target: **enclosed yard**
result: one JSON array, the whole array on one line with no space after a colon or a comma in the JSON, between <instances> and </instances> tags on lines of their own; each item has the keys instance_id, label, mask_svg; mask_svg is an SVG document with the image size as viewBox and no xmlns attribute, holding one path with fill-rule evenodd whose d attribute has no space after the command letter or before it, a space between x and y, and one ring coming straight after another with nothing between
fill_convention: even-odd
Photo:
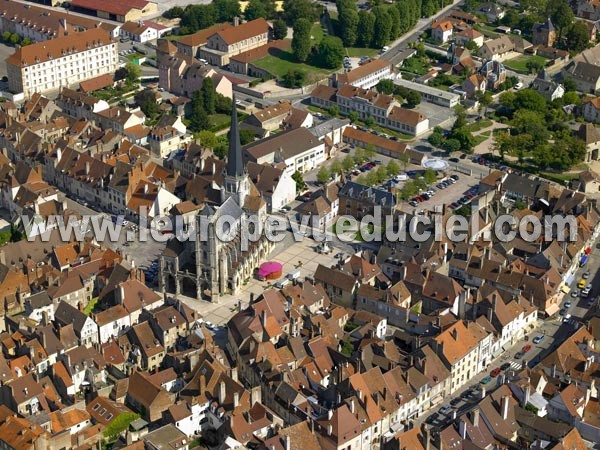
<instances>
[{"instance_id":1,"label":"enclosed yard","mask_svg":"<svg viewBox=\"0 0 600 450\"><path fill-rule=\"evenodd\" d=\"M521 73L530 73L531 71L527 66L528 61L534 61L538 62L542 65L545 65L548 59L537 55L522 55L515 58L505 61L504 62L505 67Z\"/></svg>"}]
</instances>

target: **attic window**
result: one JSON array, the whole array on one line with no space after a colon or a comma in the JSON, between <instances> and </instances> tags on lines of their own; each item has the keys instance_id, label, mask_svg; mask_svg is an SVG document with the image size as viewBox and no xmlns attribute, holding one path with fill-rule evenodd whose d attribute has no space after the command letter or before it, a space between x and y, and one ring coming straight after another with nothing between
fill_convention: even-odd
<instances>
[{"instance_id":1,"label":"attic window","mask_svg":"<svg viewBox=\"0 0 600 450\"><path fill-rule=\"evenodd\" d=\"M99 414L101 415L99 416L103 416L106 412L106 409L104 408L102 408L102 409Z\"/></svg>"},{"instance_id":2,"label":"attic window","mask_svg":"<svg viewBox=\"0 0 600 450\"><path fill-rule=\"evenodd\" d=\"M93 411L97 411L100 407L100 404L95 404L97 405L94 405L92 409Z\"/></svg>"}]
</instances>

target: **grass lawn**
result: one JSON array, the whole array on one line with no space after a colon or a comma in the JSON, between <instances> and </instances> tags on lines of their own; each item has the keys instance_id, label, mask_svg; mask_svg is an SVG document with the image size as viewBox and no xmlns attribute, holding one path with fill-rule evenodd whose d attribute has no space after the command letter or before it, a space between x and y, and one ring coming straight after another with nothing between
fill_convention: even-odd
<instances>
[{"instance_id":1,"label":"grass lawn","mask_svg":"<svg viewBox=\"0 0 600 450\"><path fill-rule=\"evenodd\" d=\"M350 47L345 49L346 51L347 56L352 57L358 57L367 56L372 57L378 54L378 50L376 49L370 48L366 48Z\"/></svg>"},{"instance_id":2,"label":"grass lawn","mask_svg":"<svg viewBox=\"0 0 600 450\"><path fill-rule=\"evenodd\" d=\"M491 134L491 130L487 130L489 131L482 132L480 135L482 136L489 137Z\"/></svg>"},{"instance_id":3,"label":"grass lawn","mask_svg":"<svg viewBox=\"0 0 600 450\"><path fill-rule=\"evenodd\" d=\"M134 53L126 55L126 58L131 61L138 60L145 57L146 56L139 53Z\"/></svg>"},{"instance_id":4,"label":"grass lawn","mask_svg":"<svg viewBox=\"0 0 600 450\"><path fill-rule=\"evenodd\" d=\"M427 73L431 67L431 65L426 57L422 57L414 56L404 61L401 67L402 71L410 72L419 75L423 75Z\"/></svg>"},{"instance_id":5,"label":"grass lawn","mask_svg":"<svg viewBox=\"0 0 600 450\"><path fill-rule=\"evenodd\" d=\"M561 184L566 182L570 182L573 180L578 178L580 176L577 174L562 173L544 172L540 172L540 175L543 177Z\"/></svg>"},{"instance_id":6,"label":"grass lawn","mask_svg":"<svg viewBox=\"0 0 600 450\"><path fill-rule=\"evenodd\" d=\"M518 72L526 73L530 72L527 66L527 62L531 60L540 62L545 65L548 59L537 55L522 55L510 60L504 61L504 64L506 67Z\"/></svg>"},{"instance_id":7,"label":"grass lawn","mask_svg":"<svg viewBox=\"0 0 600 450\"><path fill-rule=\"evenodd\" d=\"M310 84L324 78L336 69L325 69L313 66L306 63L298 63L295 59L291 50L284 50L276 49L271 52L273 53L258 60L254 63L256 66L266 70L277 78L282 78L289 70L299 70L307 74L306 84Z\"/></svg>"},{"instance_id":8,"label":"grass lawn","mask_svg":"<svg viewBox=\"0 0 600 450\"><path fill-rule=\"evenodd\" d=\"M471 132L476 132L485 128L492 126L493 122L490 120L480 120L478 121L470 124L465 127Z\"/></svg>"},{"instance_id":9,"label":"grass lawn","mask_svg":"<svg viewBox=\"0 0 600 450\"><path fill-rule=\"evenodd\" d=\"M315 45L319 44L322 39L324 35L324 33L323 28L322 28L320 23L316 23L312 25L311 33L311 37L314 45Z\"/></svg>"},{"instance_id":10,"label":"grass lawn","mask_svg":"<svg viewBox=\"0 0 600 450\"><path fill-rule=\"evenodd\" d=\"M487 136L479 135L478 136L474 136L474 146L476 146L480 144L485 141L488 137Z\"/></svg>"},{"instance_id":11,"label":"grass lawn","mask_svg":"<svg viewBox=\"0 0 600 450\"><path fill-rule=\"evenodd\" d=\"M85 315L89 316L94 310L95 306L99 299L99 297L94 297L96 298L92 298L88 304L84 309L83 311Z\"/></svg>"}]
</instances>

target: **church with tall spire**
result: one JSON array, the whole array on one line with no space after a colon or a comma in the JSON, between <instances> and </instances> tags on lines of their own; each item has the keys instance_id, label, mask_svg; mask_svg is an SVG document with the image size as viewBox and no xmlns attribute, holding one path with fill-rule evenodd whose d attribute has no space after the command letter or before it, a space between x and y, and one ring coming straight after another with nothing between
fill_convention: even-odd
<instances>
[{"instance_id":1,"label":"church with tall spire","mask_svg":"<svg viewBox=\"0 0 600 450\"><path fill-rule=\"evenodd\" d=\"M254 271L268 256L273 244L263 236L257 241L248 243L248 248L242 248L241 227L250 221L264 225L267 218L266 203L249 177L245 167L239 133L239 128L235 97L232 103L231 124L227 160L224 166L222 176L213 180L209 189L216 194L208 197L219 197L217 201L207 202L199 211L195 218L195 238L182 241L176 238L170 239L160 259L159 288L164 293L174 293L176 297L181 294L215 302L224 294L235 294L240 290L246 280L254 275ZM217 226L228 226L229 239L225 240L218 237L225 230L217 230ZM226 216L225 225L219 219Z\"/></svg>"}]
</instances>

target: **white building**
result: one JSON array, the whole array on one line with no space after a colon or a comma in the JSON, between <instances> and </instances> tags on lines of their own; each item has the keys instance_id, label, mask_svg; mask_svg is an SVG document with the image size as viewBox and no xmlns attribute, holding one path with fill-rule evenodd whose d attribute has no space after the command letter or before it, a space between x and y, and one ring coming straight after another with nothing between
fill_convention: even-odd
<instances>
[{"instance_id":1,"label":"white building","mask_svg":"<svg viewBox=\"0 0 600 450\"><path fill-rule=\"evenodd\" d=\"M286 168L285 170L290 176L296 171L303 173L317 167L317 165L325 161L325 144L316 137L306 128L298 128L288 132L280 133L263 140L254 142L244 147L244 158L246 162L251 161L261 164L268 163L268 164L285 163Z\"/></svg>"},{"instance_id":2,"label":"white building","mask_svg":"<svg viewBox=\"0 0 600 450\"><path fill-rule=\"evenodd\" d=\"M95 314L94 319L98 328L99 342L102 344L108 342L111 338L116 337L125 332L130 326L130 318L128 313L124 307L120 305L116 305L104 311Z\"/></svg>"},{"instance_id":3,"label":"white building","mask_svg":"<svg viewBox=\"0 0 600 450\"><path fill-rule=\"evenodd\" d=\"M133 41L142 43L158 39L171 29L153 22L139 20L141 21L129 21L124 23L119 30L121 37L130 39Z\"/></svg>"},{"instance_id":4,"label":"white building","mask_svg":"<svg viewBox=\"0 0 600 450\"><path fill-rule=\"evenodd\" d=\"M368 89L377 85L380 80L387 79L393 79L395 75L393 69L393 65L388 61L381 59L375 59L348 72L333 74L330 79L330 85L334 87L340 87L344 84L349 84L356 87Z\"/></svg>"},{"instance_id":5,"label":"white building","mask_svg":"<svg viewBox=\"0 0 600 450\"><path fill-rule=\"evenodd\" d=\"M26 98L31 96L34 92L42 93L57 91L63 87L77 84L82 81L110 73L114 73L118 67L118 46L107 32L100 28L96 28L81 32L22 47L6 59L9 88L12 93L22 93Z\"/></svg>"}]
</instances>

